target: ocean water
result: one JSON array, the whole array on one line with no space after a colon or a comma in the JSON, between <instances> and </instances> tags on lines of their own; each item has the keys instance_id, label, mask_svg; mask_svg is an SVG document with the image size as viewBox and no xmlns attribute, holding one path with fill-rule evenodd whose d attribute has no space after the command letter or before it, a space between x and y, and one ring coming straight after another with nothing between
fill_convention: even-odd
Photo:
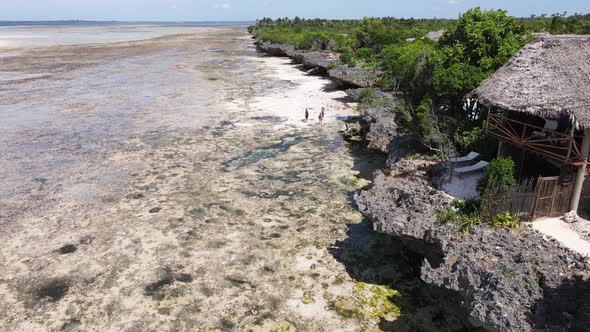
<instances>
[{"instance_id":1,"label":"ocean water","mask_svg":"<svg viewBox=\"0 0 590 332\"><path fill-rule=\"evenodd\" d=\"M221 27L245 27L249 22L98 22L70 21L64 22L39 21L35 22L0 22L0 49L39 46L64 45L119 42L142 40L174 34L196 33L204 28Z\"/></svg>"}]
</instances>

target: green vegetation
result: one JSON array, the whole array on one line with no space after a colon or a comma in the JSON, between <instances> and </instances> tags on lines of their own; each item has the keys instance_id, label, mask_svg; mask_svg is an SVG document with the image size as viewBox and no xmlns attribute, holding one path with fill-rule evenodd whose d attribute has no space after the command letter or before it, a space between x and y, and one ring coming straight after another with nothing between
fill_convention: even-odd
<instances>
[{"instance_id":1,"label":"green vegetation","mask_svg":"<svg viewBox=\"0 0 590 332\"><path fill-rule=\"evenodd\" d=\"M484 176L482 176L478 182L477 189L480 194L481 200L469 200L464 202L456 200L448 207L441 210L437 213L437 221L441 224L453 224L457 225L460 231L465 232L470 228L478 224L484 223L494 227L503 228L517 228L519 224L519 218L507 211L502 211L500 203L503 197L510 194L516 183L514 175L514 162L510 159L494 159L485 169Z\"/></svg>"},{"instance_id":2,"label":"green vegetation","mask_svg":"<svg viewBox=\"0 0 590 332\"><path fill-rule=\"evenodd\" d=\"M379 322L380 320L393 321L400 316L400 309L390 299L401 296L399 292L390 288L389 286L381 285L374 285L357 282L354 287L352 297L339 296L334 303L334 310L344 317L354 317L369 321Z\"/></svg>"},{"instance_id":3,"label":"green vegetation","mask_svg":"<svg viewBox=\"0 0 590 332\"><path fill-rule=\"evenodd\" d=\"M548 32L552 34L590 34L590 14L574 14L568 17L567 13L555 14L551 15L543 14L538 16L533 14L530 18L523 19L519 19L519 22L529 31L539 31Z\"/></svg>"},{"instance_id":4,"label":"green vegetation","mask_svg":"<svg viewBox=\"0 0 590 332\"><path fill-rule=\"evenodd\" d=\"M493 227L500 228L505 228L516 229L519 225L519 220L518 216L513 215L509 212L505 212L497 214L491 214L485 211L485 204L478 200L471 200L464 202L456 200L450 206L443 209L438 212L436 217L439 224L450 224L455 225L460 232L464 233L468 232L471 227L481 224L486 224Z\"/></svg>"},{"instance_id":5,"label":"green vegetation","mask_svg":"<svg viewBox=\"0 0 590 332\"><path fill-rule=\"evenodd\" d=\"M462 152L475 149L487 156L493 147L481 132L482 118L478 112L465 104L463 99L464 95L476 87L502 65L531 39L534 32L590 34L590 15L577 14L567 17L566 13L519 18L509 17L504 10L484 11L477 7L468 11L457 20L427 19L366 18L362 20L282 19L273 20L265 18L249 28L259 39L280 43L289 43L300 49L321 51L328 50L339 54L341 62L350 66L377 67L384 73L378 84L381 89L397 92L401 99L394 111L401 127L415 138L421 153L428 153L444 157L457 151ZM442 30L447 31L437 42L425 37L428 32Z\"/></svg>"},{"instance_id":6,"label":"green vegetation","mask_svg":"<svg viewBox=\"0 0 590 332\"><path fill-rule=\"evenodd\" d=\"M504 192L516 184L515 173L515 165L513 160L508 158L502 158L491 161L489 164L484 170L484 175L479 180L477 184L477 190L482 198L492 188Z\"/></svg>"},{"instance_id":7,"label":"green vegetation","mask_svg":"<svg viewBox=\"0 0 590 332\"><path fill-rule=\"evenodd\" d=\"M480 216L479 205L479 201L473 200L464 201L455 200L450 206L438 212L437 217L437 221L441 224L455 224L461 232L467 232L472 227L483 222Z\"/></svg>"},{"instance_id":8,"label":"green vegetation","mask_svg":"<svg viewBox=\"0 0 590 332\"><path fill-rule=\"evenodd\" d=\"M518 217L510 214L509 212L506 212L492 216L491 225L495 227L504 228L510 228L514 229L518 227Z\"/></svg>"}]
</instances>

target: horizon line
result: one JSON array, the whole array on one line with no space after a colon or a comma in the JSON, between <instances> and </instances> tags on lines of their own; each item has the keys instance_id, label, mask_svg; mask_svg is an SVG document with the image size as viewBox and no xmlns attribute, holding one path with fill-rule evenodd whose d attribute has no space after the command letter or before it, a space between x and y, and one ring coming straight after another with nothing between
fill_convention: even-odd
<instances>
[{"instance_id":1,"label":"horizon line","mask_svg":"<svg viewBox=\"0 0 590 332\"><path fill-rule=\"evenodd\" d=\"M235 22L239 23L244 22L256 22L256 18L255 20L211 20L193 21L181 20L177 21L173 20L91 20L71 19L49 20L4 20L0 19L0 22L4 23L9 22L9 23L30 22L80 22L103 23L119 22L122 23L185 23L208 23L231 22Z\"/></svg>"}]
</instances>

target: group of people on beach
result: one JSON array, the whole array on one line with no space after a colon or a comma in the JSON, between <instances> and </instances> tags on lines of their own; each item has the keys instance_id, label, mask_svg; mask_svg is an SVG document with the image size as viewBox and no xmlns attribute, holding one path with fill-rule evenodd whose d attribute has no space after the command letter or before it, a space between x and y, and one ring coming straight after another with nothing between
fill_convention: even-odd
<instances>
[{"instance_id":1,"label":"group of people on beach","mask_svg":"<svg viewBox=\"0 0 590 332\"><path fill-rule=\"evenodd\" d=\"M318 117L319 123L322 124L325 116L325 107L322 107ZM309 108L306 108L305 111L305 121L307 122L309 119Z\"/></svg>"}]
</instances>

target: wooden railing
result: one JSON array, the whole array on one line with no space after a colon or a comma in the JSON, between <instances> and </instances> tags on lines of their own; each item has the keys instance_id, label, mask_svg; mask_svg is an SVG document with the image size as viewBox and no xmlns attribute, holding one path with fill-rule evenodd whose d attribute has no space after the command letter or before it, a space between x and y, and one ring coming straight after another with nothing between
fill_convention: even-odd
<instances>
[{"instance_id":1,"label":"wooden railing","mask_svg":"<svg viewBox=\"0 0 590 332\"><path fill-rule=\"evenodd\" d=\"M581 164L580 160L581 138L574 135L574 129L567 134L511 119L506 118L500 114L489 112L486 123L486 133L490 136L494 137L504 142L554 160L567 164Z\"/></svg>"}]
</instances>

